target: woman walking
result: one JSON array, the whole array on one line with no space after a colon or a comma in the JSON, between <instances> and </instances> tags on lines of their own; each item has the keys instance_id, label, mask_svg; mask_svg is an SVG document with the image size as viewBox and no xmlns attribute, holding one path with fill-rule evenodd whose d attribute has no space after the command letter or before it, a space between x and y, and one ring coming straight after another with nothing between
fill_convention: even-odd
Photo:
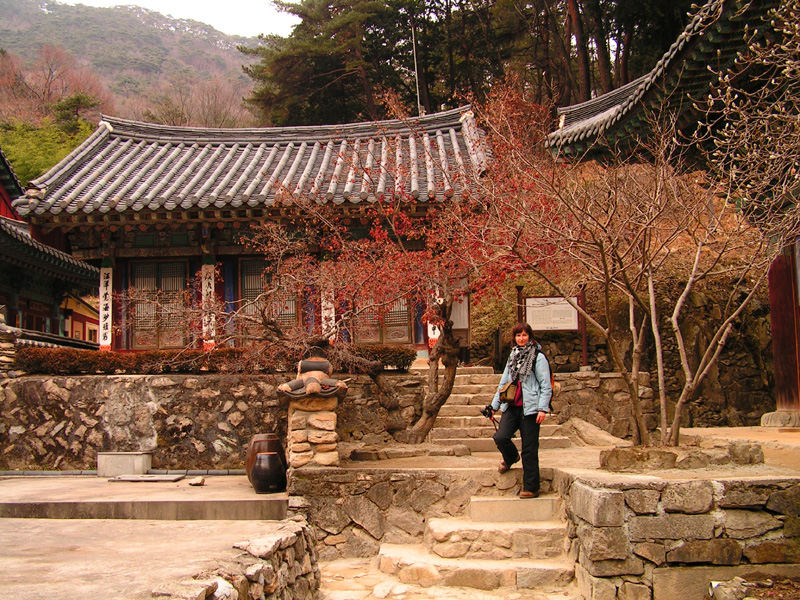
<instances>
[{"instance_id":1,"label":"woman walking","mask_svg":"<svg viewBox=\"0 0 800 600\"><path fill-rule=\"evenodd\" d=\"M519 460L520 455L512 439L516 431L520 431L522 447L523 486L519 498L536 498L539 494L540 482L538 452L540 426L549 410L552 391L550 368L547 359L541 352L541 347L534 338L532 329L528 323L519 323L512 328L512 350L492 402L483 411L491 418L495 411L502 410L501 420L493 439L503 458L498 468L499 473L505 473ZM514 399L501 405L500 391L509 381L517 384Z\"/></svg>"}]
</instances>

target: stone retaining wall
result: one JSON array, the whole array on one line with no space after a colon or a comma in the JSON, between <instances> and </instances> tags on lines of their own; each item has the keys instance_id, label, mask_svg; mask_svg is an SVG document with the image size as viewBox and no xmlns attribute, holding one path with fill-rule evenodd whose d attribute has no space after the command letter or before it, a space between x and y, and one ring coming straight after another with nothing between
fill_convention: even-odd
<instances>
[{"instance_id":1,"label":"stone retaining wall","mask_svg":"<svg viewBox=\"0 0 800 600\"><path fill-rule=\"evenodd\" d=\"M185 581L166 582L152 592L152 597L167 600L184 600L188 598L208 598L222 600L315 600L318 596L321 578L313 536L308 524L300 518L276 523L265 523L266 534L262 537L238 543L234 547L243 551L237 560L221 563L212 570L196 574L193 578Z\"/></svg>"},{"instance_id":2,"label":"stone retaining wall","mask_svg":"<svg viewBox=\"0 0 800 600\"><path fill-rule=\"evenodd\" d=\"M665 479L643 476L575 476L561 473L556 484L564 498L571 542L570 555L576 562L576 577L585 600L673 600L678 589L684 598L702 598L710 580L727 580L734 575L756 572L800 575L800 486L800 478L731 477L712 479Z\"/></svg>"},{"instance_id":3,"label":"stone retaining wall","mask_svg":"<svg viewBox=\"0 0 800 600\"><path fill-rule=\"evenodd\" d=\"M288 417L287 405L278 399L274 387L288 376L190 375L135 375L99 376L65 377L30 376L0 380L0 470L76 470L96 468L96 453L104 451L153 451L153 469L243 469L245 450L250 438L256 433L275 432L285 441ZM338 422L337 433L340 439L380 443L390 440L391 428L408 427L414 420L414 406L421 406L422 380L416 374L387 375L398 391L396 407L385 408L373 382L366 376L353 377L349 383L348 395L337 407ZM411 406L411 421L405 420L402 410Z\"/></svg>"},{"instance_id":4,"label":"stone retaining wall","mask_svg":"<svg viewBox=\"0 0 800 600\"><path fill-rule=\"evenodd\" d=\"M210 375L166 375L28 376L0 380L0 470L86 470L95 468L98 451L152 451L154 469L243 469L245 448L255 433L275 432L285 441L289 407L278 398L274 387L289 376ZM421 373L386 374L383 382L395 392L386 395L368 376L351 377L347 395L336 407L336 436L339 442L389 443L395 433L411 426L419 415L426 386ZM561 390L552 404L561 422L575 414L618 436L626 436L630 426L630 402L618 375L589 372L557 375Z\"/></svg>"},{"instance_id":5,"label":"stone retaining wall","mask_svg":"<svg viewBox=\"0 0 800 600\"><path fill-rule=\"evenodd\" d=\"M493 470L480 469L446 470L406 470L395 472L386 469L304 468L294 470L289 484L290 510L305 517L314 528L320 560L332 560L350 557L369 557L377 555L381 543L418 544L422 542L426 519L464 515L472 496L504 496L515 497L521 488L521 469L515 469L502 475ZM551 490L553 468L541 468L541 489L546 492Z\"/></svg>"},{"instance_id":6,"label":"stone retaining wall","mask_svg":"<svg viewBox=\"0 0 800 600\"><path fill-rule=\"evenodd\" d=\"M632 413L630 397L623 378L617 373L602 373L595 371L569 373L556 373L555 378L558 389L551 403L551 408L556 414L559 423L564 423L572 417L577 417L589 422L619 438L626 438L631 435ZM652 432L658 425L657 405L654 401L654 390L650 386L650 373L641 373L639 379L641 406L645 424Z\"/></svg>"}]
</instances>

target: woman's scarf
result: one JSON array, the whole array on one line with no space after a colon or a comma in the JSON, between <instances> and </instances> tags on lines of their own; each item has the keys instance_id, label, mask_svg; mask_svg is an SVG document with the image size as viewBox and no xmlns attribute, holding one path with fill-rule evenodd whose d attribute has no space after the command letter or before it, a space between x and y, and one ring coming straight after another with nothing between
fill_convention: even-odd
<instances>
[{"instance_id":1,"label":"woman's scarf","mask_svg":"<svg viewBox=\"0 0 800 600\"><path fill-rule=\"evenodd\" d=\"M529 376L533 369L536 356L536 343L531 341L524 346L519 346L515 345L511 352L509 360L510 364L509 371L512 381L519 381Z\"/></svg>"}]
</instances>

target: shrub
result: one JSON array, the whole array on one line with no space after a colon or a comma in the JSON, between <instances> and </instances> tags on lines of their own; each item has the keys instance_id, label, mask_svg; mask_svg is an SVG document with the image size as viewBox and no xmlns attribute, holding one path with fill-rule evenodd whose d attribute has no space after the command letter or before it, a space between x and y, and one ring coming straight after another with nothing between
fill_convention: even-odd
<instances>
[{"instance_id":1,"label":"shrub","mask_svg":"<svg viewBox=\"0 0 800 600\"><path fill-rule=\"evenodd\" d=\"M386 367L394 367L400 370L407 370L416 358L418 356L415 349L402 346L376 345L353 345L353 352L363 358L381 362Z\"/></svg>"}]
</instances>

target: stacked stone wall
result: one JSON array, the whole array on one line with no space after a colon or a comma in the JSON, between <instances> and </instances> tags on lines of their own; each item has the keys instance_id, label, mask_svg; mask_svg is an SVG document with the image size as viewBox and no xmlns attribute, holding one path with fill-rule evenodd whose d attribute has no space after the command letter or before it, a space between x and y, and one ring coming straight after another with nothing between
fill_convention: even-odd
<instances>
[{"instance_id":1,"label":"stacked stone wall","mask_svg":"<svg viewBox=\"0 0 800 600\"><path fill-rule=\"evenodd\" d=\"M312 532L307 523L301 519L284 521L274 524L264 524L267 531L264 536L234 544L242 553L236 560L221 563L213 569L198 573L190 580L165 582L151 593L153 597L168 600L184 600L188 598L201 598L253 600L315 600L318 596L321 578Z\"/></svg>"},{"instance_id":2,"label":"stacked stone wall","mask_svg":"<svg viewBox=\"0 0 800 600\"><path fill-rule=\"evenodd\" d=\"M96 468L97 453L107 451L152 451L154 469L196 469L219 470L243 468L246 447L253 434L275 432L286 442L288 405L278 399L275 387L289 376L191 375L122 375L61 377L31 376L0 380L0 470L84 470ZM378 444L391 440L390 431L410 426L413 421L398 417L401 405L421 407L422 378L416 375L387 375L398 391L398 409L386 409L373 381L365 375L350 379L347 397L338 405L336 434L341 441L361 440Z\"/></svg>"},{"instance_id":3,"label":"stacked stone wall","mask_svg":"<svg viewBox=\"0 0 800 600\"><path fill-rule=\"evenodd\" d=\"M464 515L472 496L515 496L521 489L521 470L516 469L501 475L494 470L432 470L418 469L393 472L387 469L303 468L294 470L289 484L290 510L305 517L314 528L320 560L377 556L381 543L408 544L422 544L426 520L439 517L444 518ZM541 468L542 491L550 491L554 469Z\"/></svg>"},{"instance_id":4,"label":"stacked stone wall","mask_svg":"<svg viewBox=\"0 0 800 600\"><path fill-rule=\"evenodd\" d=\"M139 375L54 377L29 376L0 380L0 470L86 470L96 468L97 453L112 451L153 452L153 469L195 469L218 470L243 468L246 446L253 434L275 432L286 442L289 406L278 398L275 387L288 376L208 375ZM393 394L387 394L367 376L350 378L347 396L336 406L335 432L327 430L326 436L337 438L336 442L391 443L392 436L410 427L420 414L425 391L425 379L421 374L399 373L384 376L384 385L392 386ZM620 437L627 435L630 424L630 404L619 375L592 372L557 375L561 388L552 405L560 422L575 414Z\"/></svg>"},{"instance_id":5,"label":"stacked stone wall","mask_svg":"<svg viewBox=\"0 0 800 600\"><path fill-rule=\"evenodd\" d=\"M726 580L736 575L756 572L800 575L800 478L733 478L678 480L649 477L616 477L599 474L590 478L565 476L558 484L564 497L571 541L570 554L576 562L576 578L585 600L666 600L674 598L677 589L686 598L702 598L711 579Z\"/></svg>"}]
</instances>

